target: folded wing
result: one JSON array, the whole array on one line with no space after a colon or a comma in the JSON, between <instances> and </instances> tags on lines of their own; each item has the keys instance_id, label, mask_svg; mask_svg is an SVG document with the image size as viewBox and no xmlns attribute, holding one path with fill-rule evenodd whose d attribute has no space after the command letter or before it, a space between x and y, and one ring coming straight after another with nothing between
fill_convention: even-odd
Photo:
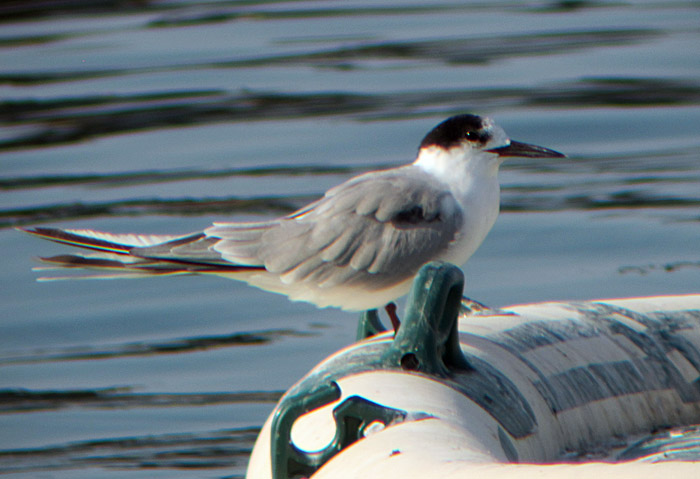
<instances>
[{"instance_id":1,"label":"folded wing","mask_svg":"<svg viewBox=\"0 0 700 479\"><path fill-rule=\"evenodd\" d=\"M272 222L252 224L218 223L204 232L208 237L219 239L211 247L229 262L264 266L266 270L279 276L283 283L290 284L303 282L329 288L341 285L369 285L380 288L413 276L424 263L439 256L457 236L462 222L462 213L455 199L445 188L430 182L420 173L408 167L359 176L328 191L322 199L289 216Z\"/></svg>"},{"instance_id":2,"label":"folded wing","mask_svg":"<svg viewBox=\"0 0 700 479\"><path fill-rule=\"evenodd\" d=\"M138 235L119 235L88 230L28 229L24 231L58 242L92 250L91 254L64 255L41 259L52 266L74 268L102 269L101 277L212 273L238 277L256 286L284 293L286 286L294 286L297 296L303 297L302 286L319 291L340 286L363 290L387 288L410 279L424 263L440 257L457 237L463 220L462 212L455 199L444 186L433 183L412 166L370 173L356 177L328 191L323 198L288 216L264 222L234 223L217 223L203 232L180 236Z\"/></svg>"}]
</instances>

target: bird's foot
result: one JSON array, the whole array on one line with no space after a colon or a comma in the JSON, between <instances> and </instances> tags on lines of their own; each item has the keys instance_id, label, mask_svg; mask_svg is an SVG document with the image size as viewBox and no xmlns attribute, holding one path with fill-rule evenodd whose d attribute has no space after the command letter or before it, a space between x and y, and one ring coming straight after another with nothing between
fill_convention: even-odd
<instances>
[{"instance_id":1,"label":"bird's foot","mask_svg":"<svg viewBox=\"0 0 700 479\"><path fill-rule=\"evenodd\" d=\"M518 314L511 311L505 311L498 307L490 307L480 302L471 299L467 297L463 297L461 303L462 310L463 314L468 315L475 315L481 313L492 315L516 315Z\"/></svg>"},{"instance_id":2,"label":"bird's foot","mask_svg":"<svg viewBox=\"0 0 700 479\"><path fill-rule=\"evenodd\" d=\"M486 311L493 309L489 307L480 302L474 300L467 297L463 297L461 303L462 308L467 309L468 313L472 313Z\"/></svg>"}]
</instances>

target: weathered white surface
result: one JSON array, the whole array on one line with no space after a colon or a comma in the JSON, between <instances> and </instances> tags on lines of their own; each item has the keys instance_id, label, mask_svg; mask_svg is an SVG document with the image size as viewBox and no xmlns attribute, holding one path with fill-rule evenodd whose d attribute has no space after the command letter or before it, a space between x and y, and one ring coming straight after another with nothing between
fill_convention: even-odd
<instances>
[{"instance_id":1,"label":"weathered white surface","mask_svg":"<svg viewBox=\"0 0 700 479\"><path fill-rule=\"evenodd\" d=\"M313 475L313 479L337 479L341 478L385 479L389 478L416 479L438 478L443 479L468 479L472 478L487 479L633 479L696 478L700 473L700 463L686 462L647 464L634 463L616 464L596 463L574 464L484 464L461 460L437 460L429 454L424 454L420 451L412 454L397 455L368 465L362 459L365 451L357 445L336 457Z\"/></svg>"},{"instance_id":2,"label":"weathered white surface","mask_svg":"<svg viewBox=\"0 0 700 479\"><path fill-rule=\"evenodd\" d=\"M522 305L460 317L460 344L476 371L454 375L452 385L425 375L397 370L364 372L337 379L343 394L339 401L301 417L292 429L295 445L309 451L321 449L333 438L332 408L350 396L358 395L385 406L408 412L406 421L380 429L342 451L323 466L312 478L461 477L556 477L601 479L609 476L647 478L679 473L680 477L700 477L700 463L628 464L606 464L598 463L546 465L541 463L559 461L566 453L599 450L628 435L645 434L658 427L700 423L700 295L606 300L587 302ZM267 423L258 439L248 471L248 478L270 478L270 431ZM336 359L369 343L360 343L332 356ZM373 344L391 341L390 334L372 339ZM508 462L541 464L519 465ZM473 388L484 383L486 389Z\"/></svg>"},{"instance_id":3,"label":"weathered white surface","mask_svg":"<svg viewBox=\"0 0 700 479\"><path fill-rule=\"evenodd\" d=\"M460 318L460 340L465 351L486 361L507 377L526 398L537 418L537 433L513 442L521 461L541 462L557 460L565 450L586 450L592 447L604 447L612 437L645 432L660 426L700 423L700 386L695 382L700 374L700 295L619 299L571 303L548 303L512 306L493 314L488 312Z\"/></svg>"},{"instance_id":4,"label":"weathered white surface","mask_svg":"<svg viewBox=\"0 0 700 479\"><path fill-rule=\"evenodd\" d=\"M338 381L342 391L342 396L340 400L306 415L298 419L292 431L292 437L296 445L305 450L312 451L321 449L329 443L332 438L328 431L334 432L335 427L332 417L332 409L351 395L361 396L379 404L406 411L409 415L405 422L374 435L386 434L389 429L402 429L410 424L412 428L418 427L426 433L432 429L424 424L439 424L442 431L448 424L450 429L459 430L459 434L463 442L459 446L469 457L501 461L506 459L498 442L496 426L488 414L459 392L433 379L418 375L389 371L374 371L351 376ZM430 415L431 419L426 419L426 413Z\"/></svg>"}]
</instances>

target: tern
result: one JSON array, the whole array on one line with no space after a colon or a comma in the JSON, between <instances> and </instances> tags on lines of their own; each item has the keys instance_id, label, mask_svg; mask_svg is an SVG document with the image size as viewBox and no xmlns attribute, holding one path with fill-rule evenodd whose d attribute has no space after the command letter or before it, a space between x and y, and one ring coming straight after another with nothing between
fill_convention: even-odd
<instances>
[{"instance_id":1,"label":"tern","mask_svg":"<svg viewBox=\"0 0 700 479\"><path fill-rule=\"evenodd\" d=\"M114 234L84 229L20 228L26 232L60 243L92 250L92 253L54 256L40 259L54 267L99 269L103 272L82 277L113 278L189 274L212 274L240 280L261 289L286 295L293 301L305 301L321 307L337 307L351 312L385 307L396 329L398 324L393 301L406 294L416 273L427 261L440 260L462 266L482 243L496 220L500 207L499 166L508 157L560 158L565 156L551 149L510 140L502 128L490 119L471 114L449 117L432 129L421 141L416 160L403 166L361 174L327 191L322 198L287 216L260 222L217 222L200 232L183 235Z\"/></svg>"}]
</instances>

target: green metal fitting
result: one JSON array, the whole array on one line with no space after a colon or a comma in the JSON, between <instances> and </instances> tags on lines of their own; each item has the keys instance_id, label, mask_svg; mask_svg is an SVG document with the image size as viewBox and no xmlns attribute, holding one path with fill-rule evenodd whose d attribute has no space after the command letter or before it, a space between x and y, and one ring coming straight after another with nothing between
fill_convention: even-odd
<instances>
[{"instance_id":1,"label":"green metal fitting","mask_svg":"<svg viewBox=\"0 0 700 479\"><path fill-rule=\"evenodd\" d=\"M333 412L336 428L336 432L331 442L322 450L311 452L302 451L294 445L291 439L291 430L294 423L301 415L338 399L341 393L335 382L318 389L305 397L290 398L290 408L279 408L273 419L272 426L273 435L271 455L272 459L272 478L277 479L307 478L340 451L364 437L367 425L380 423L384 426L403 421L407 412L383 406L358 396L351 396L334 408Z\"/></svg>"},{"instance_id":2,"label":"green metal fitting","mask_svg":"<svg viewBox=\"0 0 700 479\"><path fill-rule=\"evenodd\" d=\"M310 476L327 461L344 448L363 437L366 425L379 421L385 426L405 420L406 412L384 406L357 396L349 397L333 409L337 433L330 444L320 451L308 452L300 450L291 442L291 430L294 423L300 416L339 399L341 392L336 380L351 375L374 370L397 370L447 379L456 371L465 372L471 369L461 350L458 339L457 318L460 308L464 279L460 269L447 263L433 262L422 267L414 281L400 328L392 341L369 342L323 364L286 394L278 405L271 426L271 462L273 479L290 479ZM376 310L363 313L357 333L363 338L384 330Z\"/></svg>"},{"instance_id":3,"label":"green metal fitting","mask_svg":"<svg viewBox=\"0 0 700 479\"><path fill-rule=\"evenodd\" d=\"M385 365L419 372L440 377L449 377L454 370L468 370L469 366L459 344L457 321L461 303L464 281L463 273L459 268L444 262L431 262L422 267L414 283L410 293L403 321L391 345L384 354L382 359Z\"/></svg>"}]
</instances>

